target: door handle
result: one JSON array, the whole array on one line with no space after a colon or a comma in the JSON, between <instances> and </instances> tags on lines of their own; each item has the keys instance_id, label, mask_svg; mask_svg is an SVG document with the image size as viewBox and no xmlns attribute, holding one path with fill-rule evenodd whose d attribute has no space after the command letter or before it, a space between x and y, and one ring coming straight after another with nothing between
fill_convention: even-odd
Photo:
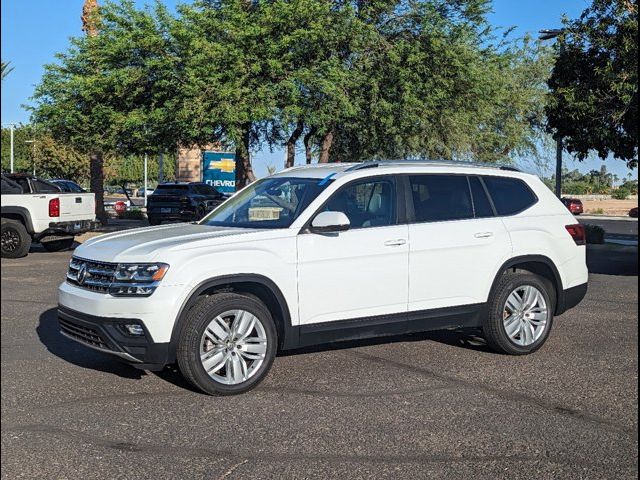
<instances>
[{"instance_id":1,"label":"door handle","mask_svg":"<svg viewBox=\"0 0 640 480\"><path fill-rule=\"evenodd\" d=\"M474 234L475 238L488 238L493 237L493 232L481 232Z\"/></svg>"},{"instance_id":2,"label":"door handle","mask_svg":"<svg viewBox=\"0 0 640 480\"><path fill-rule=\"evenodd\" d=\"M396 239L394 240L389 240L385 242L384 243L385 246L399 246L404 245L407 243L405 239Z\"/></svg>"}]
</instances>

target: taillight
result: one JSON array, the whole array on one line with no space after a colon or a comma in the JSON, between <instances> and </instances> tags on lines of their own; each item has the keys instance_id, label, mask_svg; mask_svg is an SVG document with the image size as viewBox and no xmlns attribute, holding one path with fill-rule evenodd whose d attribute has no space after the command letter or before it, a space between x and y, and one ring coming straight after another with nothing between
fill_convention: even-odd
<instances>
[{"instance_id":1,"label":"taillight","mask_svg":"<svg viewBox=\"0 0 640 480\"><path fill-rule=\"evenodd\" d=\"M577 245L586 245L586 234L585 227L580 224L575 224L573 225L568 225L565 227L568 232L571 236L576 244Z\"/></svg>"},{"instance_id":2,"label":"taillight","mask_svg":"<svg viewBox=\"0 0 640 480\"><path fill-rule=\"evenodd\" d=\"M49 217L59 217L60 215L60 199L58 198L54 198L49 201Z\"/></svg>"}]
</instances>

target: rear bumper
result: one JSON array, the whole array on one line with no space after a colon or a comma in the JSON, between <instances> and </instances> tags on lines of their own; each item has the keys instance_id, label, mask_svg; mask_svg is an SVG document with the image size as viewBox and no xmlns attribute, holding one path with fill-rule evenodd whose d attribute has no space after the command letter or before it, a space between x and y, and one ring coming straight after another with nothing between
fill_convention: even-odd
<instances>
[{"instance_id":1,"label":"rear bumper","mask_svg":"<svg viewBox=\"0 0 640 480\"><path fill-rule=\"evenodd\" d=\"M153 370L161 370L167 363L169 348L169 343L154 343L143 322L134 318L129 319L92 316L59 305L58 310L58 317L60 333L64 336L92 349L115 356L140 369ZM129 335L123 327L127 324L138 324L144 329L144 335L136 336Z\"/></svg>"},{"instance_id":2,"label":"rear bumper","mask_svg":"<svg viewBox=\"0 0 640 480\"><path fill-rule=\"evenodd\" d=\"M49 228L39 236L43 236L53 234L60 234L62 233L72 235L77 235L96 229L101 225L100 222L93 220L80 220L76 221L54 222L49 223Z\"/></svg>"},{"instance_id":3,"label":"rear bumper","mask_svg":"<svg viewBox=\"0 0 640 480\"><path fill-rule=\"evenodd\" d=\"M172 211L168 213L162 213L159 208L152 208L147 211L147 217L165 221L190 221L195 219L196 215L196 211L188 209L172 209Z\"/></svg>"},{"instance_id":4,"label":"rear bumper","mask_svg":"<svg viewBox=\"0 0 640 480\"><path fill-rule=\"evenodd\" d=\"M588 288L588 282L580 285L564 290L560 296L556 310L556 315L560 315L564 313L568 310L573 308L579 304L583 300L586 295Z\"/></svg>"}]
</instances>

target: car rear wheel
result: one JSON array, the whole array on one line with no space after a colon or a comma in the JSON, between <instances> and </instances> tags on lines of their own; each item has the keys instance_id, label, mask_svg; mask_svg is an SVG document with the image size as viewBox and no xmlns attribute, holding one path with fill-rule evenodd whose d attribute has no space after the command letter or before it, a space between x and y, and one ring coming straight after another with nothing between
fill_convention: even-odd
<instances>
[{"instance_id":1,"label":"car rear wheel","mask_svg":"<svg viewBox=\"0 0 640 480\"><path fill-rule=\"evenodd\" d=\"M555 298L553 286L548 280L540 276L526 272L516 272L503 275L493 292L489 304L489 314L483 325L483 332L489 346L498 352L513 355L522 355L532 353L542 347L549 335L552 327Z\"/></svg>"},{"instance_id":2,"label":"car rear wheel","mask_svg":"<svg viewBox=\"0 0 640 480\"><path fill-rule=\"evenodd\" d=\"M149 217L148 220L150 225L153 226L159 225L161 224L161 220L158 218L153 217Z\"/></svg>"},{"instance_id":3,"label":"car rear wheel","mask_svg":"<svg viewBox=\"0 0 640 480\"><path fill-rule=\"evenodd\" d=\"M4 258L19 258L25 256L29 251L32 241L31 237L26 230L25 226L21 223L15 220L3 218L1 222L1 256Z\"/></svg>"},{"instance_id":4,"label":"car rear wheel","mask_svg":"<svg viewBox=\"0 0 640 480\"><path fill-rule=\"evenodd\" d=\"M188 313L179 342L177 354L178 365L185 378L197 388L209 394L226 395L242 393L251 389L264 379L275 357L277 346L277 335L275 325L269 311L264 304L255 298L233 293L221 293L207 297L203 297Z\"/></svg>"}]
</instances>

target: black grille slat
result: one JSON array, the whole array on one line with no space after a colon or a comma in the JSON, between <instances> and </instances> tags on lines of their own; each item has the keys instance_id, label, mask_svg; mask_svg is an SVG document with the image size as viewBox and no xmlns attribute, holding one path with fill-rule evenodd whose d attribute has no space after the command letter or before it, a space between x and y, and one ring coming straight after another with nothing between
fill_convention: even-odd
<instances>
[{"instance_id":1,"label":"black grille slat","mask_svg":"<svg viewBox=\"0 0 640 480\"><path fill-rule=\"evenodd\" d=\"M114 280L117 264L92 261L79 258L73 257L70 263L66 278L68 283L72 284L81 288L96 292L107 293L110 285ZM86 270L85 280L82 284L78 282L77 277L78 273L83 265Z\"/></svg>"},{"instance_id":2,"label":"black grille slat","mask_svg":"<svg viewBox=\"0 0 640 480\"><path fill-rule=\"evenodd\" d=\"M105 342L99 333L99 332L94 329L78 324L67 319L59 318L59 324L62 331L73 338L85 343L104 349L109 349L109 346Z\"/></svg>"}]
</instances>

